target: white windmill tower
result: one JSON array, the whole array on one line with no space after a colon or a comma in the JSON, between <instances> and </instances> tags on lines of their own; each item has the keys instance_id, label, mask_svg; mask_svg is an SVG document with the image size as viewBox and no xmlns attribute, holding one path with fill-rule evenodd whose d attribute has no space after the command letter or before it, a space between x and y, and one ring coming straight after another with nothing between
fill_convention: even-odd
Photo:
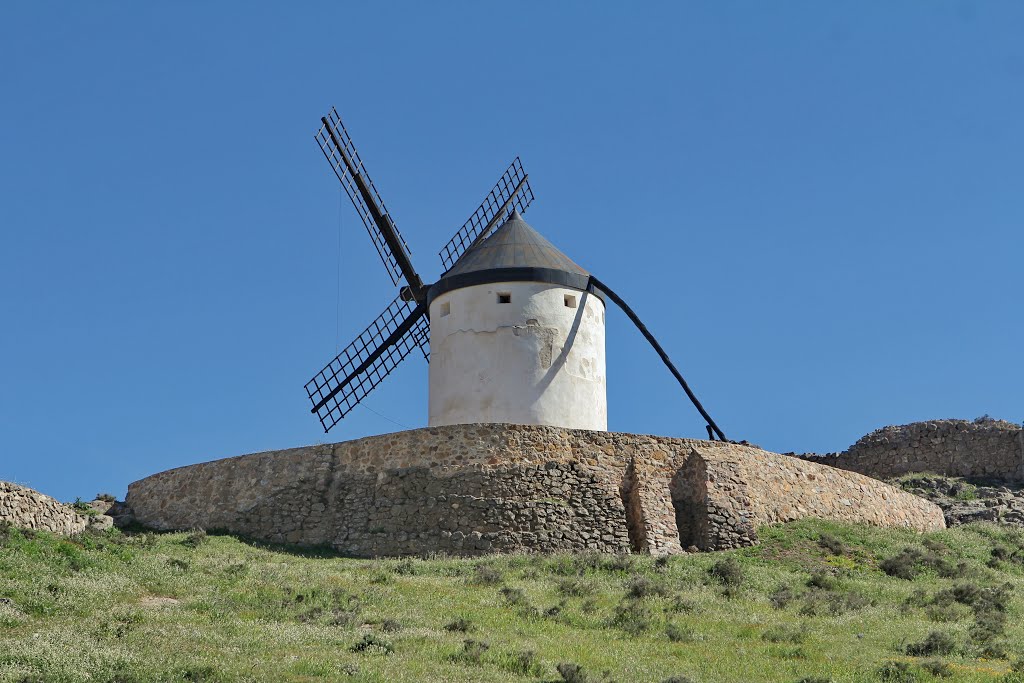
<instances>
[{"instance_id":1,"label":"white windmill tower","mask_svg":"<svg viewBox=\"0 0 1024 683\"><path fill-rule=\"evenodd\" d=\"M602 298L590 289L590 276L525 222L516 210L487 238L474 244L427 292L430 318L429 425L493 422L546 425L594 430L607 430L607 409L605 367L605 307Z\"/></svg>"},{"instance_id":2,"label":"white windmill tower","mask_svg":"<svg viewBox=\"0 0 1024 683\"><path fill-rule=\"evenodd\" d=\"M691 391L662 348L626 303L603 283L569 259L521 218L534 196L519 159L515 159L479 207L439 253L446 271L434 285L425 284L413 267L408 247L399 233L335 109L331 110L315 137L358 212L394 284L404 286L382 314L306 384L307 395L326 432L330 430L417 347L430 362L429 422L430 426L486 422L532 424L596 430L607 429L605 362L605 298L617 304L647 338L705 419L709 438L726 438Z\"/></svg>"}]
</instances>

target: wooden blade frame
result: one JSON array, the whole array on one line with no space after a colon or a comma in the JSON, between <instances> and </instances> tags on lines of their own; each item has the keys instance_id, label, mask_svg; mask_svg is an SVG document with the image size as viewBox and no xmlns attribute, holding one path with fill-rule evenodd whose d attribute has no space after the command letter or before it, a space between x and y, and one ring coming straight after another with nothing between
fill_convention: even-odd
<instances>
[{"instance_id":1,"label":"wooden blade frame","mask_svg":"<svg viewBox=\"0 0 1024 683\"><path fill-rule=\"evenodd\" d=\"M447 272L472 245L486 238L490 233L514 208L523 214L534 198L527 175L523 169L520 160L517 156L482 203L439 253L441 260Z\"/></svg>"},{"instance_id":2,"label":"wooden blade frame","mask_svg":"<svg viewBox=\"0 0 1024 683\"><path fill-rule=\"evenodd\" d=\"M422 281L412 265L408 246L392 220L380 195L365 169L363 162L336 110L333 106L327 117L321 119L322 125L314 137L356 209L393 283L399 285L403 276L417 301L425 294Z\"/></svg>"},{"instance_id":3,"label":"wooden blade frame","mask_svg":"<svg viewBox=\"0 0 1024 683\"><path fill-rule=\"evenodd\" d=\"M413 349L418 347L429 362L429 319L426 315L426 305L407 302L399 296L352 342L306 384L307 393L312 404L311 412L316 413L326 433L348 413L405 359Z\"/></svg>"}]
</instances>

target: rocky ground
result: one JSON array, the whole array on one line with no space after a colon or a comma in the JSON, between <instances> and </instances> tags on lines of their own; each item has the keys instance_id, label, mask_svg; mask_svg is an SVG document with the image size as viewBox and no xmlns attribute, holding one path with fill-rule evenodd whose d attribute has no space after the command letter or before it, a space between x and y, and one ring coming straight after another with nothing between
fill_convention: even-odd
<instances>
[{"instance_id":1,"label":"rocky ground","mask_svg":"<svg viewBox=\"0 0 1024 683\"><path fill-rule=\"evenodd\" d=\"M87 503L75 503L70 506L90 518L90 526L102 530L115 526L122 528L130 526L136 521L130 509L124 502L114 500L108 496L104 496Z\"/></svg>"},{"instance_id":2,"label":"rocky ground","mask_svg":"<svg viewBox=\"0 0 1024 683\"><path fill-rule=\"evenodd\" d=\"M930 500L943 510L947 526L954 526L979 521L991 521L1010 526L1024 528L1024 483L993 479L960 478L926 474L912 474L895 479L890 482L906 491Z\"/></svg>"}]
</instances>

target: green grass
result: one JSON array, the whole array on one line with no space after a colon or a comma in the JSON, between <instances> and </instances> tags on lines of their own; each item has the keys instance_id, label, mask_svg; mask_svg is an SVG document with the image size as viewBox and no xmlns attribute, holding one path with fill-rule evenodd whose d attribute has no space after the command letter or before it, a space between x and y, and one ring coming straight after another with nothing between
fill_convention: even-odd
<instances>
[{"instance_id":1,"label":"green grass","mask_svg":"<svg viewBox=\"0 0 1024 683\"><path fill-rule=\"evenodd\" d=\"M970 525L927 535L831 523L806 521L762 530L762 546L668 559L582 555L502 556L473 559L362 560L250 544L228 535L122 534L116 530L72 539L0 529L0 681L24 683L171 681L561 681L558 664L582 666L583 681L660 682L673 678L697 682L942 680L1024 682L1010 667L1024 655L1024 626L1021 622L1024 566L1012 557L1024 547L1023 534L990 525ZM878 567L898 554L917 563L910 580L887 575ZM1006 561L993 562L993 548L1001 548ZM943 679L929 671L953 673Z\"/></svg>"}]
</instances>

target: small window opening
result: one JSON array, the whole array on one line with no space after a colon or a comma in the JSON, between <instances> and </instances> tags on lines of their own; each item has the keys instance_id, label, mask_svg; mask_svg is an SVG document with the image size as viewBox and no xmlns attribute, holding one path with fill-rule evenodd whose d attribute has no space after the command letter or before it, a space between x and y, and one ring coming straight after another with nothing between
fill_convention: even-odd
<instances>
[{"instance_id":1,"label":"small window opening","mask_svg":"<svg viewBox=\"0 0 1024 683\"><path fill-rule=\"evenodd\" d=\"M564 297L564 305L569 308L577 308L577 299L575 295L567 294Z\"/></svg>"},{"instance_id":2,"label":"small window opening","mask_svg":"<svg viewBox=\"0 0 1024 683\"><path fill-rule=\"evenodd\" d=\"M449 315L451 310L451 306L450 302L445 302L440 305L440 314L442 318Z\"/></svg>"},{"instance_id":3,"label":"small window opening","mask_svg":"<svg viewBox=\"0 0 1024 683\"><path fill-rule=\"evenodd\" d=\"M499 292L497 295L497 302L500 304L507 304L511 303L511 293L503 293Z\"/></svg>"}]
</instances>

